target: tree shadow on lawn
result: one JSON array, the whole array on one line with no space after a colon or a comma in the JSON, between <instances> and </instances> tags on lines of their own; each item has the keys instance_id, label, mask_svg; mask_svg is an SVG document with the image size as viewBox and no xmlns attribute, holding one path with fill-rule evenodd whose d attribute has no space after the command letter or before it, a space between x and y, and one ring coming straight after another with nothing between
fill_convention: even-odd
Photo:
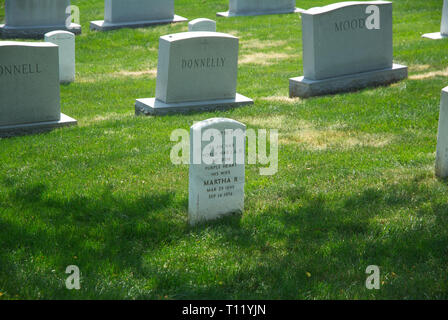
<instances>
[{"instance_id":1,"label":"tree shadow on lawn","mask_svg":"<svg viewBox=\"0 0 448 320\"><path fill-rule=\"evenodd\" d=\"M400 184L392 184L380 189L366 189L355 195L347 196L334 203L323 196L318 197L295 188L284 192L303 202L292 209L272 207L255 216L249 214L241 224L225 220L223 225L215 224L224 252L226 247L236 252L235 262L245 265L236 272L231 267L221 273L225 284L211 284L196 288L187 285L174 288L165 285L166 278L159 276L159 292L170 292L174 298L215 299L313 299L318 298L365 299L369 298L422 299L430 298L439 299L448 297L448 285L446 279L448 256L448 205L427 202L435 194L429 189L419 188L415 182L405 182ZM370 291L365 288L366 275L365 271L368 265L378 265L381 269L382 289ZM172 271L180 280L173 283L187 283L196 279L191 275ZM209 272L219 272L218 268L211 266ZM205 225L195 232L203 232ZM228 230L231 225L240 228ZM205 258L202 263L208 264Z\"/></svg>"},{"instance_id":2,"label":"tree shadow on lawn","mask_svg":"<svg viewBox=\"0 0 448 320\"><path fill-rule=\"evenodd\" d=\"M104 190L100 198L94 199L80 196L68 199L58 199L45 197L48 186L41 184L19 188L16 180L4 180L2 185L10 189L9 197L15 211L21 210L20 224L0 217L0 288L30 298L37 298L30 287L40 288L44 298L74 298L74 294L64 288L64 276L55 277L47 270L39 271L27 259L41 255L61 276L67 265L78 264L86 278L84 284L86 288L97 288L99 279L105 279L132 269L133 279L144 281L151 278L151 288L137 293L132 298L156 298L165 296L178 299L262 299L363 298L447 298L446 276L448 259L448 205L438 202L428 204L428 199L434 196L434 191L416 186L416 182L406 182L387 186L381 189L366 189L354 195L346 196L336 201L308 193L302 188L293 188L281 192L290 205L270 207L258 214L252 214L249 208L243 217L235 216L190 228L186 220L187 200L175 201L175 193L166 192L138 197L131 195L116 196L110 189ZM162 269L163 260L146 262L144 258L172 248L175 255L180 255L175 250L181 241L195 247L190 241L192 236L199 239L206 235L216 240L199 249L218 252L216 261L206 256L195 256L180 267L175 265ZM380 266L384 283L382 290L372 292L365 289L365 268L372 264ZM123 288L111 287L96 291L80 290L81 298L125 298ZM134 284L125 282L122 286L128 287ZM37 276L22 274L35 272Z\"/></svg>"}]
</instances>

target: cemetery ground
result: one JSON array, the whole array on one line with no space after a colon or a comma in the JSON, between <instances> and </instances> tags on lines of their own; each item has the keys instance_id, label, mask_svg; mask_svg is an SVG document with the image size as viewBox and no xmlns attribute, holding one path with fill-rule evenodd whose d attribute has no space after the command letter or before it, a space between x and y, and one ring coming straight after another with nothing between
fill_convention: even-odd
<instances>
[{"instance_id":1,"label":"cemetery ground","mask_svg":"<svg viewBox=\"0 0 448 320\"><path fill-rule=\"evenodd\" d=\"M78 0L71 3L80 7L83 32L77 39L77 78L75 83L61 86L61 110L78 120L79 125L46 133L0 140L0 299L444 299L448 298L448 183L435 178L434 171L440 92L447 84L448 41L422 39L420 35L440 30L441 1L394 0L394 61L409 66L409 79L389 86L303 100L288 98L288 79L302 74L301 20L299 14L228 18L216 18L214 13L228 9L227 0L176 0L176 14L192 19L202 17L217 19L217 30L240 37L238 92L255 100L255 105L224 111L155 117L134 117L134 99L155 96L158 39L161 35L187 31L187 23L101 33L89 31L89 21L103 18L103 0ZM170 132L179 128L188 130L192 123L212 117L227 117L244 123L251 129L279 129L279 171L273 176L259 176L260 165L246 165L246 201L244 213L194 227L187 224L188 190L188 165L172 165L170 158ZM76 264L81 270L81 290L67 290L65 268ZM378 265L381 272L381 290L366 290L366 267ZM306 8L330 4L331 0L298 0L296 6ZM0 21L4 14L4 1L0 1Z\"/></svg>"}]
</instances>

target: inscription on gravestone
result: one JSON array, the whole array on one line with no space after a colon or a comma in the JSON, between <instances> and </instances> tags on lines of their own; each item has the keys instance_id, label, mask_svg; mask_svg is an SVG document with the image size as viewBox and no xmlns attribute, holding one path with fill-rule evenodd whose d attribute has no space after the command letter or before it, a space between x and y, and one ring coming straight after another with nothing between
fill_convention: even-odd
<instances>
[{"instance_id":1,"label":"inscription on gravestone","mask_svg":"<svg viewBox=\"0 0 448 320\"><path fill-rule=\"evenodd\" d=\"M62 114L60 108L59 82L58 47L52 43L36 42L18 42L2 41L0 45L0 136L16 134L25 131L42 130L76 123L76 120Z\"/></svg>"},{"instance_id":2,"label":"inscription on gravestone","mask_svg":"<svg viewBox=\"0 0 448 320\"><path fill-rule=\"evenodd\" d=\"M392 3L388 1L348 1L310 9L302 13L303 64L304 76L290 79L290 97L306 97L353 90L369 86L381 85L398 81L407 77L407 67L393 64Z\"/></svg>"},{"instance_id":3,"label":"inscription on gravestone","mask_svg":"<svg viewBox=\"0 0 448 320\"><path fill-rule=\"evenodd\" d=\"M227 214L244 211L245 158L245 125L234 120L223 118L214 118L199 122L192 126L190 130L190 159L189 182L189 218L190 224L195 224L201 221L212 220Z\"/></svg>"},{"instance_id":4,"label":"inscription on gravestone","mask_svg":"<svg viewBox=\"0 0 448 320\"><path fill-rule=\"evenodd\" d=\"M194 110L210 110L216 108L227 108L240 106L253 103L252 100L237 93L238 52L239 42L238 38L227 34L212 32L187 32L162 36L159 43L159 54L156 89L156 97L151 99L138 99L136 103L136 114L162 114L174 112L186 112Z\"/></svg>"}]
</instances>

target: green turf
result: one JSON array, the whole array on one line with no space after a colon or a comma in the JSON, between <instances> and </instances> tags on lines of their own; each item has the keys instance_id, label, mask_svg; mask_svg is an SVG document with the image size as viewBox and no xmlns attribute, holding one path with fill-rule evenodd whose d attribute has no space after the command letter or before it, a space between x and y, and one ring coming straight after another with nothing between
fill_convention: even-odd
<instances>
[{"instance_id":1,"label":"green turf","mask_svg":"<svg viewBox=\"0 0 448 320\"><path fill-rule=\"evenodd\" d=\"M391 86L366 89L359 92L301 100L288 98L288 78L302 75L301 21L298 14L233 18L215 18L215 12L227 10L227 0L176 0L176 14L192 19L202 17L217 19L219 31L231 33L241 38L238 92L255 100L255 105L229 111L160 117L134 117L134 99L155 96L158 36L187 30L187 23L132 30L127 29L105 33L89 32L89 21L102 19L103 0L79 0L72 2L80 7L83 34L77 38L77 82L61 87L62 111L78 120L79 126L41 134L0 140L0 299L247 299L448 299L448 184L433 177L440 92L447 84L448 41L433 41L421 38L421 34L440 30L441 0L394 0L394 48L395 62L410 66L410 79ZM248 165L246 177L246 204L244 214L195 227L187 225L188 185L188 166L174 166L170 161L170 133L177 128L189 129L193 122L217 116L243 121L250 128L278 128L280 133L279 172L271 177L259 176L258 166ZM74 263L82 272L81 291L65 289L65 268ZM365 269L369 265L381 266L381 290L367 290ZM329 4L334 1L299 0L298 5L305 8ZM0 0L0 21L4 15L4 0Z\"/></svg>"}]
</instances>

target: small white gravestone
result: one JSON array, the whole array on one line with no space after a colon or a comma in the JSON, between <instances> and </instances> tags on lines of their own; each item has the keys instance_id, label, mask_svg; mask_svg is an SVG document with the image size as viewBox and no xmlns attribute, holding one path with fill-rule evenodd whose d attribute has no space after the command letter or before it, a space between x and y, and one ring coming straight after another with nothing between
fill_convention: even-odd
<instances>
[{"instance_id":1,"label":"small white gravestone","mask_svg":"<svg viewBox=\"0 0 448 320\"><path fill-rule=\"evenodd\" d=\"M290 97L307 97L354 90L366 87L392 83L407 78L407 67L393 63L392 18L392 3L388 1L347 1L326 6L313 8L302 13L303 64L304 76L290 79Z\"/></svg>"},{"instance_id":2,"label":"small white gravestone","mask_svg":"<svg viewBox=\"0 0 448 320\"><path fill-rule=\"evenodd\" d=\"M53 128L76 124L75 120L61 113L60 102L60 95L58 49L57 45L45 42L21 42L1 41L0 46L0 136L7 136L36 131L43 131Z\"/></svg>"},{"instance_id":3,"label":"small white gravestone","mask_svg":"<svg viewBox=\"0 0 448 320\"><path fill-rule=\"evenodd\" d=\"M174 0L105 0L104 20L95 21L91 21L90 26L91 30L106 31L123 28L136 28L154 25L189 21L188 19L174 14Z\"/></svg>"},{"instance_id":4,"label":"small white gravestone","mask_svg":"<svg viewBox=\"0 0 448 320\"><path fill-rule=\"evenodd\" d=\"M223 109L237 107L249 104L253 104L253 100L236 93L237 81L239 40L235 37L224 33L208 32L186 32L162 36L159 43L159 55L155 98L137 99L135 107L136 114L155 115L203 110Z\"/></svg>"},{"instance_id":5,"label":"small white gravestone","mask_svg":"<svg viewBox=\"0 0 448 320\"><path fill-rule=\"evenodd\" d=\"M73 33L66 31L62 31L53 31L45 34L45 42L50 42L58 45L59 49L59 67L60 83L69 83L75 81L75 36Z\"/></svg>"},{"instance_id":6,"label":"small white gravestone","mask_svg":"<svg viewBox=\"0 0 448 320\"><path fill-rule=\"evenodd\" d=\"M212 118L194 124L190 130L190 156L189 179L189 221L191 225L203 221L212 220L231 213L243 212L244 206L245 162L245 138L246 126L234 120L223 118Z\"/></svg>"},{"instance_id":7,"label":"small white gravestone","mask_svg":"<svg viewBox=\"0 0 448 320\"><path fill-rule=\"evenodd\" d=\"M244 16L266 15L273 14L282 14L298 12L302 12L303 9L296 8L296 0L229 0L229 11L225 12L218 12L217 15L225 17Z\"/></svg>"},{"instance_id":8,"label":"small white gravestone","mask_svg":"<svg viewBox=\"0 0 448 320\"><path fill-rule=\"evenodd\" d=\"M438 134L437 145L436 160L435 169L436 176L443 178L448 178L448 87L445 87L442 91L441 98L439 118Z\"/></svg>"},{"instance_id":9,"label":"small white gravestone","mask_svg":"<svg viewBox=\"0 0 448 320\"><path fill-rule=\"evenodd\" d=\"M435 40L446 38L448 38L448 0L444 0L443 5L442 12L441 27L441 31L439 32L424 34L422 37Z\"/></svg>"},{"instance_id":10,"label":"small white gravestone","mask_svg":"<svg viewBox=\"0 0 448 320\"><path fill-rule=\"evenodd\" d=\"M5 0L5 24L0 26L0 36L4 38L37 38L41 39L45 33L56 30L67 30L77 34L81 34L81 26L71 22L71 4L70 0Z\"/></svg>"},{"instance_id":11,"label":"small white gravestone","mask_svg":"<svg viewBox=\"0 0 448 320\"><path fill-rule=\"evenodd\" d=\"M189 28L189 32L207 31L210 32L216 32L216 21L209 19L203 18L199 18L194 20L190 21L188 26Z\"/></svg>"}]
</instances>

